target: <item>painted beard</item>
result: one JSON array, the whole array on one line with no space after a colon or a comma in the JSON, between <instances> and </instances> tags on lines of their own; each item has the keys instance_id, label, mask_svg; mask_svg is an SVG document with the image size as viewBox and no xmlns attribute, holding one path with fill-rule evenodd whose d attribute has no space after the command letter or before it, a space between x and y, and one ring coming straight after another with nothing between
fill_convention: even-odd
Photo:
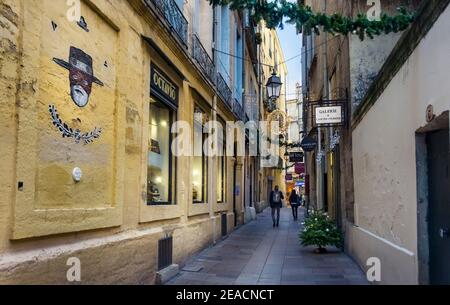
<instances>
[{"instance_id":1,"label":"painted beard","mask_svg":"<svg viewBox=\"0 0 450 305\"><path fill-rule=\"evenodd\" d=\"M78 107L84 107L88 104L89 100L89 95L83 87L79 85L75 85L71 86L71 97Z\"/></svg>"}]
</instances>

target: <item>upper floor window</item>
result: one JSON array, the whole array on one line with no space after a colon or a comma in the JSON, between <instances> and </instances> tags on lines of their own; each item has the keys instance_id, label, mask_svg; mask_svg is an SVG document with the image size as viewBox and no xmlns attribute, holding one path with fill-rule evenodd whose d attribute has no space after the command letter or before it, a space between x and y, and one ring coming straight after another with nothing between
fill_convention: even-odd
<instances>
[{"instance_id":1,"label":"upper floor window","mask_svg":"<svg viewBox=\"0 0 450 305\"><path fill-rule=\"evenodd\" d=\"M219 62L218 67L220 72L222 72L222 75L228 84L230 81L230 62L231 58L225 53L230 53L231 46L230 45L230 34L231 36L230 27L230 10L228 6L222 6L220 9L221 12L220 17L220 50L224 53L220 53L218 57Z\"/></svg>"},{"instance_id":2,"label":"upper floor window","mask_svg":"<svg viewBox=\"0 0 450 305\"><path fill-rule=\"evenodd\" d=\"M235 93L235 97L238 102L242 104L242 96L243 80L242 82L243 76L243 48L242 37L236 25L236 32L235 55L235 72L234 81Z\"/></svg>"}]
</instances>

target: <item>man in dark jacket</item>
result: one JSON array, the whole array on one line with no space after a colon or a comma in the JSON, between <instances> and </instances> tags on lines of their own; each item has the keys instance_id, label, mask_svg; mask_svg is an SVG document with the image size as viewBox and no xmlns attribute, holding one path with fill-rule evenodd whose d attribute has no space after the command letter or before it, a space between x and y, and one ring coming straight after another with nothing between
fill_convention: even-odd
<instances>
[{"instance_id":1,"label":"man in dark jacket","mask_svg":"<svg viewBox=\"0 0 450 305\"><path fill-rule=\"evenodd\" d=\"M279 227L280 215L280 210L282 207L282 200L284 200L284 196L282 192L279 190L279 186L275 186L275 188L270 194L270 205L272 209L273 228L274 227ZM275 218L275 213L277 213L277 218Z\"/></svg>"}]
</instances>

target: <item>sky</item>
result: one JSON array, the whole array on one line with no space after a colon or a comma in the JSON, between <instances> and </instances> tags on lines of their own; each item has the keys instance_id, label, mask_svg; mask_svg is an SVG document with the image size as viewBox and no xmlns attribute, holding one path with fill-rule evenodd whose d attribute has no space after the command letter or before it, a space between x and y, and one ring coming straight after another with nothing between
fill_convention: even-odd
<instances>
[{"instance_id":1,"label":"sky","mask_svg":"<svg viewBox=\"0 0 450 305\"><path fill-rule=\"evenodd\" d=\"M301 83L301 56L299 56L301 53L301 36L296 34L296 30L294 25L289 24L285 23L283 29L277 29L282 49L284 54L285 60L289 60L290 58L297 57L285 63L288 69L287 84L287 99L291 99L295 98L296 83L299 82Z\"/></svg>"}]
</instances>

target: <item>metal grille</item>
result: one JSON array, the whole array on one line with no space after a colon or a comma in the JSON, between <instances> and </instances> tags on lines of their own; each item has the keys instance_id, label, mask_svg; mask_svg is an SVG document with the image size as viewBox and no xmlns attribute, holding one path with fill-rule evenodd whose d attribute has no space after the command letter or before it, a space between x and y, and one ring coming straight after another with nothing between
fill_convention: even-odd
<instances>
[{"instance_id":1,"label":"metal grille","mask_svg":"<svg viewBox=\"0 0 450 305\"><path fill-rule=\"evenodd\" d=\"M213 84L215 84L215 66L212 59L211 58L205 49L200 41L199 37L195 34L193 34L192 37L192 54L195 60L211 82Z\"/></svg>"},{"instance_id":2,"label":"metal grille","mask_svg":"<svg viewBox=\"0 0 450 305\"><path fill-rule=\"evenodd\" d=\"M218 73L217 76L217 89L219 92L220 96L228 106L232 109L232 92L228 85L220 73Z\"/></svg>"},{"instance_id":3,"label":"metal grille","mask_svg":"<svg viewBox=\"0 0 450 305\"><path fill-rule=\"evenodd\" d=\"M244 114L244 109L240 103L239 103L237 99L234 99L233 108L233 113L242 121L246 120L245 119Z\"/></svg>"},{"instance_id":4,"label":"metal grille","mask_svg":"<svg viewBox=\"0 0 450 305\"><path fill-rule=\"evenodd\" d=\"M222 237L225 237L226 236L228 232L227 231L227 214L222 214L221 223L221 229Z\"/></svg>"},{"instance_id":5,"label":"metal grille","mask_svg":"<svg viewBox=\"0 0 450 305\"><path fill-rule=\"evenodd\" d=\"M167 267L172 265L173 255L173 237L168 237L163 239L159 240L158 251L158 269L161 270Z\"/></svg>"},{"instance_id":6,"label":"metal grille","mask_svg":"<svg viewBox=\"0 0 450 305\"><path fill-rule=\"evenodd\" d=\"M153 2L156 7L159 11L164 17L166 21L167 21L174 32L178 37L186 48L188 44L188 22L184 16L182 12L174 0L144 0L147 2Z\"/></svg>"}]
</instances>

